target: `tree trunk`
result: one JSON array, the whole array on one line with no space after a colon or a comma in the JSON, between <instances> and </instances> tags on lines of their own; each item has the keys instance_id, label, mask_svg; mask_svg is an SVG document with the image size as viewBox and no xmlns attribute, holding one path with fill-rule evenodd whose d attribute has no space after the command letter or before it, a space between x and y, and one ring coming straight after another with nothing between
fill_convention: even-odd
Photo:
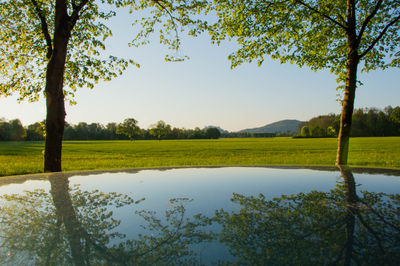
<instances>
[{"instance_id":1,"label":"tree trunk","mask_svg":"<svg viewBox=\"0 0 400 266\"><path fill-rule=\"evenodd\" d=\"M342 102L342 108L340 120L340 127L339 131L337 152L336 165L347 165L348 161L349 141L351 129L353 109L354 109L354 103L356 87L358 59L357 58L353 58L348 60L348 65L347 70L345 91L344 98Z\"/></svg>"},{"instance_id":2,"label":"tree trunk","mask_svg":"<svg viewBox=\"0 0 400 266\"><path fill-rule=\"evenodd\" d=\"M336 161L336 165L347 165L348 161L349 141L351 129L353 109L354 109L354 103L357 79L357 69L359 61L357 36L356 31L356 23L355 0L347 0L347 27L348 25L347 33L348 53L346 65L346 72L345 91L344 98L342 102L342 107L338 140L337 156Z\"/></svg>"},{"instance_id":3,"label":"tree trunk","mask_svg":"<svg viewBox=\"0 0 400 266\"><path fill-rule=\"evenodd\" d=\"M45 148L44 169L45 172L57 172L61 171L61 164L62 142L65 120L65 110L63 90L63 73L64 65L60 66L61 63L57 62L49 62L47 71L46 94L46 104L47 108L46 123L46 133ZM60 73L60 67L62 67L62 73Z\"/></svg>"},{"instance_id":4,"label":"tree trunk","mask_svg":"<svg viewBox=\"0 0 400 266\"><path fill-rule=\"evenodd\" d=\"M62 138L63 138L65 119L65 109L63 87L64 75L67 52L67 48L70 35L69 17L66 11L65 2L61 1L61 4L58 4L56 14L56 24L52 52L49 56L49 62L47 66L46 79L46 89L45 87L47 112L46 121L46 136L45 145L44 168L44 172L57 172L61 171Z\"/></svg>"}]
</instances>

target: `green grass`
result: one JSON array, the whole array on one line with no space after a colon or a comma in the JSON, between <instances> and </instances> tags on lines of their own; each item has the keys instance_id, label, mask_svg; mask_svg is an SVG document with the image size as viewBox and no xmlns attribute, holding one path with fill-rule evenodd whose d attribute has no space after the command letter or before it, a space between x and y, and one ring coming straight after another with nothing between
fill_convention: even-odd
<instances>
[{"instance_id":1,"label":"green grass","mask_svg":"<svg viewBox=\"0 0 400 266\"><path fill-rule=\"evenodd\" d=\"M265 138L255 139L246 139L194 140L135 141L67 141L63 143L63 171L123 168L169 167L180 166L249 166L254 165L277 166L333 166L335 161L337 139L303 139L281 138ZM349 165L355 167L375 167L400 169L400 137L386 137L382 138L352 138L350 142ZM34 173L42 173L44 143L40 142L0 142L0 176Z\"/></svg>"}]
</instances>

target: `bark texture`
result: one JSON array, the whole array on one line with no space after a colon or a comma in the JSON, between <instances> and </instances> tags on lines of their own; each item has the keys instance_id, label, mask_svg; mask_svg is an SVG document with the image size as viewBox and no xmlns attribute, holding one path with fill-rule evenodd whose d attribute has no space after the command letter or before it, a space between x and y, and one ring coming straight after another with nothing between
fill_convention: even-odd
<instances>
[{"instance_id":1,"label":"bark texture","mask_svg":"<svg viewBox=\"0 0 400 266\"><path fill-rule=\"evenodd\" d=\"M62 140L64 131L65 117L65 105L63 87L65 66L67 53L67 49L71 30L71 25L67 10L66 2L57 0L56 4L55 29L53 42L51 51L47 54L49 61L46 74L46 89L45 87L47 112L46 119L46 132L44 164L44 172L61 172Z\"/></svg>"},{"instance_id":2,"label":"bark texture","mask_svg":"<svg viewBox=\"0 0 400 266\"><path fill-rule=\"evenodd\" d=\"M359 61L358 48L359 44L357 39L356 28L356 23L355 0L347 0L347 19L348 23L347 27L348 54L346 64L346 76L344 97L342 103L342 108L340 122L340 126L338 138L338 143L336 165L347 165L348 163L349 141L352 121L352 117L354 106L355 93L357 84L357 69Z\"/></svg>"}]
</instances>

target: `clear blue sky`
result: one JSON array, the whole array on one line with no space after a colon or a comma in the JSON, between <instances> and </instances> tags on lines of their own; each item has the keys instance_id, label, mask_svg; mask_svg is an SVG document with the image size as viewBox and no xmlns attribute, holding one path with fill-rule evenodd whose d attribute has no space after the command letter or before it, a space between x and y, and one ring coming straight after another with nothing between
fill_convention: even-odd
<instances>
[{"instance_id":1,"label":"clear blue sky","mask_svg":"<svg viewBox=\"0 0 400 266\"><path fill-rule=\"evenodd\" d=\"M244 64L231 71L227 56L235 49L235 44L227 42L220 46L212 45L207 35L197 38L183 37L183 45L179 54L189 55L190 59L184 62L171 63L164 61L164 57L169 51L154 38L150 45L138 48L129 48L127 44L134 35L134 30L128 24L124 15L114 19L111 26L114 36L107 42L109 50L112 54L131 58L141 64L141 69L131 67L120 77L111 81L97 84L93 90L82 88L76 93L77 106L66 105L67 116L66 121L73 124L80 122L99 122L103 124L110 122L121 122L126 118L133 117L139 121L139 126L143 128L162 120L176 127L194 128L215 125L231 131L260 126L283 119L307 120L318 115L332 113L340 113L340 104L337 100L335 76L330 74L328 70L316 72L290 64L281 65L278 61L266 60L260 68L255 64ZM360 74L359 79L365 84L357 89L355 107L375 107L382 108L388 105L400 105L400 69L390 69L385 71L374 71L367 74ZM6 98L0 97L0 116L9 120L19 118L26 125L43 120L45 116L45 103L43 99L36 103L25 102L18 104L15 96Z\"/></svg>"}]
</instances>

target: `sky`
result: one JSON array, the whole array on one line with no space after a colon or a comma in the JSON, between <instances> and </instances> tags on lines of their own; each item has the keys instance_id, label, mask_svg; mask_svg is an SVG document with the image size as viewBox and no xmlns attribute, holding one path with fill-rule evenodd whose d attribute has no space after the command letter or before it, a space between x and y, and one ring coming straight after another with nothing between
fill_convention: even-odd
<instances>
[{"instance_id":1,"label":"sky","mask_svg":"<svg viewBox=\"0 0 400 266\"><path fill-rule=\"evenodd\" d=\"M296 119L304 121L316 116L331 113L340 114L341 108L336 89L336 77L327 70L315 72L306 67L301 68L292 64L281 64L270 59L265 60L262 66L258 67L256 63L246 63L232 70L227 57L236 47L235 42L224 42L220 46L212 45L208 36L204 35L197 38L182 36L182 46L177 55L186 55L191 58L183 62L165 62L164 58L166 54L171 52L161 45L156 38L152 38L150 44L142 47L128 47L128 42L135 36L135 30L129 24L125 13L112 20L110 26L113 31L113 37L107 41L107 51L114 55L133 59L141 65L139 69L132 66L119 77L109 82L100 82L92 89L80 88L75 95L76 105L66 104L66 122L73 124L80 122L106 124L110 122L120 123L127 118L134 118L139 121L139 127L147 128L161 119L174 127L185 128L203 127L213 125L231 131L263 126L270 123L285 119ZM356 93L355 108L373 107L382 108L389 105L396 106L400 105L400 69L389 69L384 71L379 70L364 74L359 73L359 79L364 85L358 88ZM19 118L25 126L45 119L45 101L42 96L39 102L33 103L26 102L18 103L17 96L4 97L0 95L0 118L4 117L8 120Z\"/></svg>"}]
</instances>

